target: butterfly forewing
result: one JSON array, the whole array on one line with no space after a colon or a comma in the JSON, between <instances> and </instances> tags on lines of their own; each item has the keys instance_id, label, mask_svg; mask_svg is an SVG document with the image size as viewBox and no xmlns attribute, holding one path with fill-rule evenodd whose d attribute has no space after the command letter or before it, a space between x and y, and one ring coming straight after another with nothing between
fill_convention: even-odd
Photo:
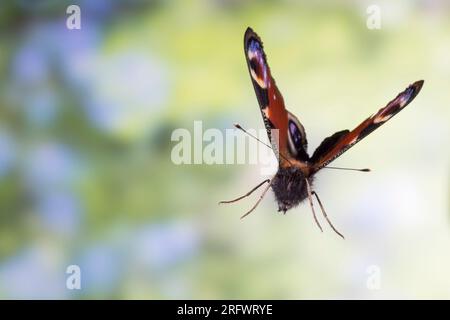
<instances>
[{"instance_id":1,"label":"butterfly forewing","mask_svg":"<svg viewBox=\"0 0 450 320\"><path fill-rule=\"evenodd\" d=\"M345 130L334 134L324 140L314 153L311 159L312 172L316 172L327 165L380 126L391 118L405 107L415 98L422 88L423 80L414 83L407 88L394 99L376 113L364 121L354 129L351 131Z\"/></svg>"},{"instance_id":2,"label":"butterfly forewing","mask_svg":"<svg viewBox=\"0 0 450 320\"><path fill-rule=\"evenodd\" d=\"M288 113L285 107L283 98L276 85L269 68L264 51L262 42L257 34L251 28L247 28L244 38L244 47L247 64L262 115L268 135L274 149L275 153L280 152L284 157L288 157L287 150L288 116ZM277 129L277 136L272 135L272 129Z\"/></svg>"}]
</instances>

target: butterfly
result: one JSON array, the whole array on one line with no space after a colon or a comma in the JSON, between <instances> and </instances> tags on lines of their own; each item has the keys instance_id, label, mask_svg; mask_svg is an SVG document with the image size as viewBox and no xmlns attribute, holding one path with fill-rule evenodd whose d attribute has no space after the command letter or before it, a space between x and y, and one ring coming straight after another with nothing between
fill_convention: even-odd
<instances>
[{"instance_id":1,"label":"butterfly","mask_svg":"<svg viewBox=\"0 0 450 320\"><path fill-rule=\"evenodd\" d=\"M258 201L242 218L246 216L254 210L263 198L269 188L273 190L279 211L284 213L307 199L311 207L314 219L320 230L322 230L315 213L313 202L314 195L324 216L332 229L343 238L342 234L333 226L324 209L317 192L312 190L312 183L315 174L329 164L358 142L383 124L404 108L415 98L422 88L424 80L414 82L384 107L364 121L352 130L341 130L324 139L310 157L307 151L307 141L305 129L297 117L286 109L283 97L280 92L271 73L266 57L261 39L251 28L247 28L244 37L244 48L248 69L263 119L271 145L278 159L278 170L274 177L264 181L243 196L229 201L221 201L221 203L232 203L247 197L264 184L268 184ZM234 125L239 129L247 133L240 125ZM370 171L369 169L351 169L349 170ZM330 167L336 169L349 169L343 168Z\"/></svg>"}]
</instances>

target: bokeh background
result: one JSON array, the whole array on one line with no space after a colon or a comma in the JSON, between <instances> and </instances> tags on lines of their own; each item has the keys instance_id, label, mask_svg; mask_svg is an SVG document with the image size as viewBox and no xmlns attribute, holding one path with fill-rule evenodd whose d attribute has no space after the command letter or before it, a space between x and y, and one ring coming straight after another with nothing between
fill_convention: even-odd
<instances>
[{"instance_id":1,"label":"bokeh background","mask_svg":"<svg viewBox=\"0 0 450 320\"><path fill-rule=\"evenodd\" d=\"M450 5L446 0L386 1L249 1L227 0L149 1L16 1L3 2L0 9L0 272L0 298L29 298L218 299L222 298L311 299L450 298L449 152L450 96ZM388 102L413 81L425 78L425 84L417 99L401 113L332 164L343 166L372 168L372 174L327 170L318 174L315 185L335 225L347 236L344 242L323 223L325 233L318 231L305 204L281 216L270 193L253 214L241 222L238 217L256 202L257 195L232 206L218 206L216 202L242 194L262 180L259 165L174 165L170 157L174 144L169 137L175 128L193 129L193 120L202 120L204 128L230 129L235 121L249 128L264 128L243 55L243 32L251 25L263 39L271 68L288 106L304 124L308 134L310 152L330 133L354 126ZM81 290L66 289L66 267L73 264L81 266ZM66 7L77 3L81 9L81 30L66 29ZM381 7L381 30L368 30L366 8L373 3ZM379 271L379 287L370 286L373 270Z\"/></svg>"}]
</instances>

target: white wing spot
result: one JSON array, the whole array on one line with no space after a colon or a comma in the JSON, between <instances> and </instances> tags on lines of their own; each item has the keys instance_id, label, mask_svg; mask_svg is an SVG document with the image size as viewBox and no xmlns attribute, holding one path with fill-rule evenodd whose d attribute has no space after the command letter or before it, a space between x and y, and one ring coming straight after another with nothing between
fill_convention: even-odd
<instances>
[{"instance_id":1,"label":"white wing spot","mask_svg":"<svg viewBox=\"0 0 450 320\"><path fill-rule=\"evenodd\" d=\"M373 123L377 123L384 122L390 119L393 115L393 113L389 114L388 114L383 117L379 116L375 117L373 121Z\"/></svg>"},{"instance_id":2,"label":"white wing spot","mask_svg":"<svg viewBox=\"0 0 450 320\"><path fill-rule=\"evenodd\" d=\"M352 145L356 143L359 137L359 135L356 136L347 144L351 146Z\"/></svg>"},{"instance_id":3,"label":"white wing spot","mask_svg":"<svg viewBox=\"0 0 450 320\"><path fill-rule=\"evenodd\" d=\"M250 60L255 57L257 56L256 52L252 51L253 50L248 50L248 56L249 60Z\"/></svg>"},{"instance_id":4,"label":"white wing spot","mask_svg":"<svg viewBox=\"0 0 450 320\"><path fill-rule=\"evenodd\" d=\"M409 99L405 96L402 96L399 101L400 107L401 108L405 107L408 100Z\"/></svg>"},{"instance_id":5,"label":"white wing spot","mask_svg":"<svg viewBox=\"0 0 450 320\"><path fill-rule=\"evenodd\" d=\"M252 78L256 81L261 88L266 89L266 85L263 79L259 78L253 69L250 69Z\"/></svg>"}]
</instances>

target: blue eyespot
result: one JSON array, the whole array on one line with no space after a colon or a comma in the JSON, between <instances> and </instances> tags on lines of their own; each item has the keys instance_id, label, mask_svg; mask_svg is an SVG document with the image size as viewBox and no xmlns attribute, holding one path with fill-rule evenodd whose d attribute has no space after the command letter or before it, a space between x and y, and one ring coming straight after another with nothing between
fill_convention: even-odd
<instances>
[{"instance_id":1,"label":"blue eyespot","mask_svg":"<svg viewBox=\"0 0 450 320\"><path fill-rule=\"evenodd\" d=\"M289 120L289 132L294 145L297 150L301 149L303 147L302 144L302 138L301 133L299 129L295 123L291 120Z\"/></svg>"},{"instance_id":2,"label":"blue eyespot","mask_svg":"<svg viewBox=\"0 0 450 320\"><path fill-rule=\"evenodd\" d=\"M261 51L261 48L259 42L254 39L249 39L249 43L248 47L250 51L254 52L255 51Z\"/></svg>"}]
</instances>

